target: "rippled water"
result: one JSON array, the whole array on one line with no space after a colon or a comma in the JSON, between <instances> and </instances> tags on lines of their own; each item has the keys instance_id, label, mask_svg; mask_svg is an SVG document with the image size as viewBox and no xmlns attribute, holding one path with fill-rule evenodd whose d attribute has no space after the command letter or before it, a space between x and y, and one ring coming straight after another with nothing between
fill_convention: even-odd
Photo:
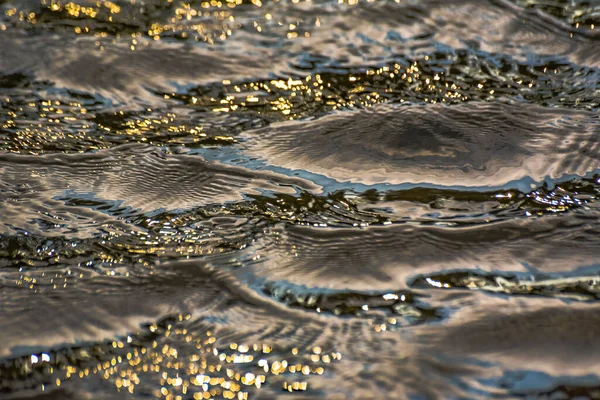
<instances>
[{"instance_id":1,"label":"rippled water","mask_svg":"<svg viewBox=\"0 0 600 400\"><path fill-rule=\"evenodd\" d=\"M0 399L253 399L600 398L600 2L596 0L222 0L202 1L156 0L0 0Z\"/></svg>"}]
</instances>

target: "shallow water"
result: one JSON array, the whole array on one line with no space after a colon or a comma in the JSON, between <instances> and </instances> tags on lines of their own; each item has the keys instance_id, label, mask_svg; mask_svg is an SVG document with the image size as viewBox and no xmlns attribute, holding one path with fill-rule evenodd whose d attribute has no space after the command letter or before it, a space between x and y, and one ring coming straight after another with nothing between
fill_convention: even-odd
<instances>
[{"instance_id":1,"label":"shallow water","mask_svg":"<svg viewBox=\"0 0 600 400\"><path fill-rule=\"evenodd\" d=\"M0 399L110 399L499 398L600 398L600 42L600 2L593 0L338 0L236 0L183 2L176 0L0 0Z\"/></svg>"}]
</instances>

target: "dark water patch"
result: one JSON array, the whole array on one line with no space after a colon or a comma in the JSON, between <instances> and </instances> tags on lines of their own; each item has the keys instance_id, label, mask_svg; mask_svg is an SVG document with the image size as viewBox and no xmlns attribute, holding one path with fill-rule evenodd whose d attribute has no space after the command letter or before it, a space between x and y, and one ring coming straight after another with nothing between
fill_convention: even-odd
<instances>
[{"instance_id":1,"label":"dark water patch","mask_svg":"<svg viewBox=\"0 0 600 400\"><path fill-rule=\"evenodd\" d=\"M0 88L5 89L11 89L25 87L28 83L28 77L21 73L13 73L15 74L0 75Z\"/></svg>"},{"instance_id":2,"label":"dark water patch","mask_svg":"<svg viewBox=\"0 0 600 400\"><path fill-rule=\"evenodd\" d=\"M517 4L523 7L545 12L567 22L575 28L580 28L592 30L600 26L600 6L593 1L583 0L567 1L569 0L534 1L512 0Z\"/></svg>"},{"instance_id":3,"label":"dark water patch","mask_svg":"<svg viewBox=\"0 0 600 400\"><path fill-rule=\"evenodd\" d=\"M589 178L575 179L555 184L545 184L534 190L524 193L517 190L482 192L417 187L413 189L385 191L378 191L373 189L358 193L349 193L345 195L359 211L373 213L384 219L382 223L409 221L428 223L446 223L450 226L465 226L471 224L479 224L528 216L554 215L558 213L583 212L597 209L599 189L598 176Z\"/></svg>"},{"instance_id":4,"label":"dark water patch","mask_svg":"<svg viewBox=\"0 0 600 400\"><path fill-rule=\"evenodd\" d=\"M288 306L312 311L320 314L340 316L351 316L369 319L373 323L388 324L392 327L437 321L443 318L443 312L429 306L412 293L407 291L390 291L383 293L365 293L350 291L328 291L275 283L266 283L262 289L264 294Z\"/></svg>"},{"instance_id":5,"label":"dark water patch","mask_svg":"<svg viewBox=\"0 0 600 400\"><path fill-rule=\"evenodd\" d=\"M45 268L56 266L68 266L89 265L101 263L103 259L107 261L120 259L117 255L105 253L106 247L100 245L105 240L70 240L63 237L50 238L33 234L1 235L0 240L0 264L2 268L19 269L30 269L35 273L37 267L42 275Z\"/></svg>"},{"instance_id":6,"label":"dark water patch","mask_svg":"<svg viewBox=\"0 0 600 400\"><path fill-rule=\"evenodd\" d=\"M303 192L298 196L279 194L275 196L264 196L250 195L252 202L237 206L242 210L252 210L253 214L260 218L267 218L273 223L285 221L291 223L318 226L336 226L345 227L374 224L379 225L388 222L388 217L381 213L361 210L352 196L347 193L340 191L321 196Z\"/></svg>"},{"instance_id":7,"label":"dark water patch","mask_svg":"<svg viewBox=\"0 0 600 400\"><path fill-rule=\"evenodd\" d=\"M594 176L593 178L568 181L555 186L551 186L545 185L527 194L526 200L518 207L530 214L535 213L548 213L567 212L571 210L586 209L596 209L598 206L598 201L600 177Z\"/></svg>"},{"instance_id":8,"label":"dark water patch","mask_svg":"<svg viewBox=\"0 0 600 400\"><path fill-rule=\"evenodd\" d=\"M414 277L409 284L412 287L419 288L462 289L479 290L502 294L517 295L530 295L560 298L570 300L590 301L600 299L600 277L594 276L553 278L533 277L526 279L521 277L504 274L496 274L477 271L451 271L444 273Z\"/></svg>"},{"instance_id":9,"label":"dark water patch","mask_svg":"<svg viewBox=\"0 0 600 400\"><path fill-rule=\"evenodd\" d=\"M565 385L561 385L547 392L548 393L534 395L534 398L541 399L560 399L583 398L596 399L600 398L600 387L596 386L588 386ZM525 393L526 394L521 395L526 398L531 398L533 395Z\"/></svg>"}]
</instances>

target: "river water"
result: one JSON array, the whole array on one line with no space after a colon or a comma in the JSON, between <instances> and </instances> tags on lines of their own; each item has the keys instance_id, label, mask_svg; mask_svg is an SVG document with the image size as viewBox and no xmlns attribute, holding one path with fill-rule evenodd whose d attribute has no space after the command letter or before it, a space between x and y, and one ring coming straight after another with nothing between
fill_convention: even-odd
<instances>
[{"instance_id":1,"label":"river water","mask_svg":"<svg viewBox=\"0 0 600 400\"><path fill-rule=\"evenodd\" d=\"M0 0L0 399L275 399L600 398L600 2L596 0L191 0Z\"/></svg>"}]
</instances>

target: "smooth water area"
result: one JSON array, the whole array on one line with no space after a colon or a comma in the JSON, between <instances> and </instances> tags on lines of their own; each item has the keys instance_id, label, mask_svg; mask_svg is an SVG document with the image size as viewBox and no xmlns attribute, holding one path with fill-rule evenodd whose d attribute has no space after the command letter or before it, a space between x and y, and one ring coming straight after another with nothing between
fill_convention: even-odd
<instances>
[{"instance_id":1,"label":"smooth water area","mask_svg":"<svg viewBox=\"0 0 600 400\"><path fill-rule=\"evenodd\" d=\"M600 398L600 0L0 0L0 398L5 399L537 399Z\"/></svg>"}]
</instances>

